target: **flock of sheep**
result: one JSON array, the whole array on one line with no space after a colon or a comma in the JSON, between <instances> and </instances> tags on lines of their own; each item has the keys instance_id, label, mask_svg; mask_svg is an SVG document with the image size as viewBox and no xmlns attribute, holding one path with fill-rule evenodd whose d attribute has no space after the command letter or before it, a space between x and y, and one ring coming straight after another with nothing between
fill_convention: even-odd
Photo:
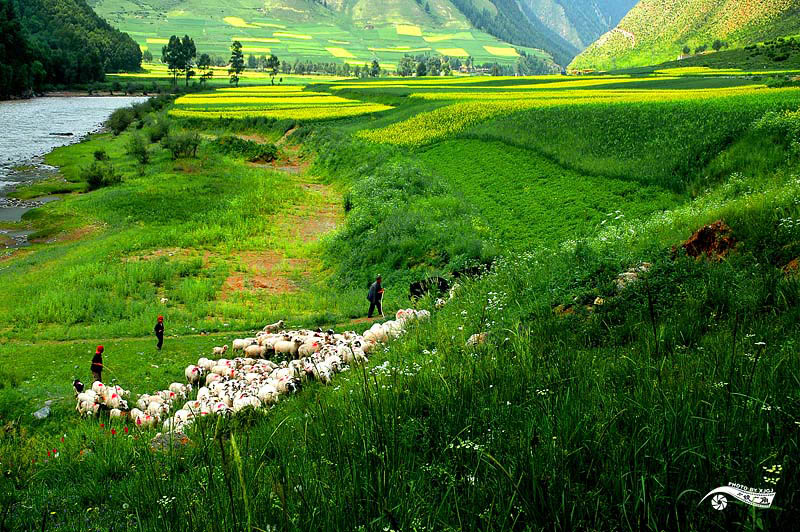
<instances>
[{"instance_id":1,"label":"flock of sheep","mask_svg":"<svg viewBox=\"0 0 800 532\"><path fill-rule=\"evenodd\" d=\"M364 364L376 346L403 335L411 322L431 318L427 310L406 309L398 311L394 320L375 324L361 335L351 332L340 333L303 330L284 330L283 320L267 326L254 337L234 340L231 349L243 355L235 358L200 358L196 364L186 367L185 374L188 384L172 383L167 389L151 394L141 395L133 408L128 408L129 391L95 382L91 389L79 394L77 409L82 416L96 415L102 410L107 410L112 418L127 417L139 427L150 428L161 422L166 432L182 432L197 416L234 414L246 408L264 408L275 404L281 396L298 391L307 380L315 380L329 385L334 376L351 365ZM212 348L213 356L224 356L230 347L226 346ZM194 386L199 388L194 400L189 399Z\"/></svg>"}]
</instances>

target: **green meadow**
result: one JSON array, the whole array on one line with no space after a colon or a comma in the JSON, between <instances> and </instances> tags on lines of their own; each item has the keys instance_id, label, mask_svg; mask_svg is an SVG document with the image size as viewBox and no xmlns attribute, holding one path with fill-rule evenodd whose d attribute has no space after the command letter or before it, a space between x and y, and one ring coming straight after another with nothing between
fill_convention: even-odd
<instances>
[{"instance_id":1,"label":"green meadow","mask_svg":"<svg viewBox=\"0 0 800 532\"><path fill-rule=\"evenodd\" d=\"M796 269L800 251L800 88L769 89L762 80L691 75L645 77L440 78L322 81L298 91L251 88L184 96L162 110L137 112L119 134L103 133L47 156L67 181L17 190L22 198L59 186L75 191L28 214L14 228L32 231L32 246L0 255L0 423L0 529L234 530L787 530L800 518L800 364L800 278ZM433 294L415 303L434 315L327 385L311 382L272 408L199 421L187 432L191 445L161 453L147 447L155 432L104 418L78 419L72 399L71 378L89 379L89 359L97 343L106 346L107 378L138 395L183 380L183 367L281 317L293 326L364 330L366 284L379 272L386 278L386 315L408 306L408 283L481 264L491 268L483 277L461 279L450 302L436 310ZM732 503L718 512L702 496L728 481L777 492L769 510ZM723 220L735 245L728 253L695 256L684 244L700 227ZM157 353L151 331L158 314L168 323L165 350ZM88 169L98 157L110 178L97 189ZM172 155L177 141L196 142L197 152ZM52 399L49 418L30 416ZM468 346L468 337L486 332L486 343ZM363 106L364 113L344 115L339 107ZM254 160L254 154L271 153L276 148L275 161ZM218 140L232 135L259 146ZM619 282L623 272L636 272L635 281Z\"/></svg>"}]
</instances>

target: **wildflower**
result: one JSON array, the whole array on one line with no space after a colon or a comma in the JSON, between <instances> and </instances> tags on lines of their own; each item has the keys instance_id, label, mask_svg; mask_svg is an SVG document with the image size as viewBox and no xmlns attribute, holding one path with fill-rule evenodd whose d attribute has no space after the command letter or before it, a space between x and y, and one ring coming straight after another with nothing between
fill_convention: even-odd
<instances>
[{"instance_id":1,"label":"wildflower","mask_svg":"<svg viewBox=\"0 0 800 532\"><path fill-rule=\"evenodd\" d=\"M61 443L64 443L65 441L65 437L62 436L60 439Z\"/></svg>"},{"instance_id":2,"label":"wildflower","mask_svg":"<svg viewBox=\"0 0 800 532\"><path fill-rule=\"evenodd\" d=\"M100 425L100 428L104 428L105 426L104 422L103 424L102 422Z\"/></svg>"},{"instance_id":3,"label":"wildflower","mask_svg":"<svg viewBox=\"0 0 800 532\"><path fill-rule=\"evenodd\" d=\"M112 428L111 431L111 435L114 436L115 436L117 432L116 431L116 430Z\"/></svg>"}]
</instances>

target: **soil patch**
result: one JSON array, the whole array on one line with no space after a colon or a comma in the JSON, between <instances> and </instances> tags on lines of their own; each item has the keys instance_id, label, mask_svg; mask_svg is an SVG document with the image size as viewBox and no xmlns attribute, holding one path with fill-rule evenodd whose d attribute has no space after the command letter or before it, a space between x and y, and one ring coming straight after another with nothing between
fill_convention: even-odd
<instances>
[{"instance_id":1,"label":"soil patch","mask_svg":"<svg viewBox=\"0 0 800 532\"><path fill-rule=\"evenodd\" d=\"M789 275L798 275L800 272L800 257L798 257L789 262L783 269L784 273L788 276Z\"/></svg>"},{"instance_id":2,"label":"soil patch","mask_svg":"<svg viewBox=\"0 0 800 532\"><path fill-rule=\"evenodd\" d=\"M723 220L719 220L711 224L703 227L696 231L682 246L689 256L697 258L704 256L709 259L714 260L721 260L735 248L737 242L730 227Z\"/></svg>"}]
</instances>

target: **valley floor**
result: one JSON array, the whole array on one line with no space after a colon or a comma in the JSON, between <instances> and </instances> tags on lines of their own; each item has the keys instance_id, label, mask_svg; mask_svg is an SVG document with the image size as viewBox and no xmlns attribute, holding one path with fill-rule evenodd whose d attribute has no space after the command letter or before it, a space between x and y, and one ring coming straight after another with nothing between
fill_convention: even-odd
<instances>
[{"instance_id":1,"label":"valley floor","mask_svg":"<svg viewBox=\"0 0 800 532\"><path fill-rule=\"evenodd\" d=\"M62 200L29 212L15 227L33 231L32 246L0 257L0 464L0 530L558 530L787 529L799 516L800 377L798 359L800 304L800 182L797 157L799 89L768 89L747 79L612 76L593 78L444 78L332 82L303 89L248 87L189 95L161 109L139 109L116 135L109 131L49 155L63 178L16 191L25 198L69 187ZM72 378L89 379L89 361L97 343L106 346L107 379L139 395L183 379L183 369L220 346L282 318L292 327L366 330L366 285L378 273L386 278L386 315L408 306L408 283L433 275L447 277L476 265L489 265L486 276L459 279L453 298L437 309L431 295L415 303L434 315L373 356L367 367L352 367L327 387L313 381L273 408L197 422L188 433L191 445L160 453L148 449L153 433L104 418L77 419L71 390ZM722 513L699 501L708 491L731 482L777 491L769 511L732 504ZM700 255L685 242L699 229L718 220L723 229ZM160 353L151 332L157 315L165 315L167 337ZM197 142L196 155L171 155L177 142ZM486 343L466 345L475 333L486 333ZM47 419L30 416L50 400ZM93 167L106 181L90 187ZM734 248L717 254L722 237Z\"/></svg>"}]
</instances>

